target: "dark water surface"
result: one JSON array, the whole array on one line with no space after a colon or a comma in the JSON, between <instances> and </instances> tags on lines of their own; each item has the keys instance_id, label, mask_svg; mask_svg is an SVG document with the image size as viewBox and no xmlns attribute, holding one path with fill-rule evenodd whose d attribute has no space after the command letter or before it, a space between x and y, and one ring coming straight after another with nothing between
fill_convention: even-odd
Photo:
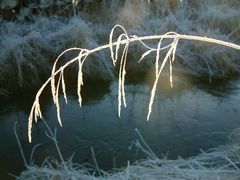
<instances>
[{"instance_id":1,"label":"dark water surface","mask_svg":"<svg viewBox=\"0 0 240 180\"><path fill-rule=\"evenodd\" d=\"M132 162L138 159L147 157L144 153L138 150L132 143L140 138L134 130L137 127L150 147L159 157L168 154L168 158L173 159L179 156L186 157L198 154L201 149L205 150L209 148L218 146L226 143L228 134L240 126L240 80L235 80L227 83L223 83L208 85L193 85L191 80L181 79L175 78L174 88L171 89L167 79L163 79L158 88L150 121L146 121L148 101L151 86L147 83L134 82L126 84L126 90L127 108L122 110L121 119L117 115L117 84L108 85L95 82L89 85L84 94L85 101L82 108L79 108L76 96L69 96L68 104L65 104L61 96L63 128L59 126L56 119L56 113L55 108L50 100L44 100L42 106L44 110L44 116L47 122L52 129L57 128L57 134L60 148L65 159L70 157L74 153L73 161L81 163L86 162L93 162L90 149L92 146L97 160L101 169L109 169L126 165L128 159ZM1 144L0 153L0 179L11 178L6 174L10 173L18 175L20 171L24 169L23 161L14 136L13 127L15 121L18 121L17 131L27 160L28 162L33 146L39 143L44 143L36 151L33 159L37 163L41 163L45 157L50 156L58 158L56 149L53 143L45 134L46 128L43 122L39 121L33 128L33 143L29 144L27 138L27 120L32 100L26 96L23 96L13 102L1 102L0 121L0 140Z\"/></svg>"}]
</instances>

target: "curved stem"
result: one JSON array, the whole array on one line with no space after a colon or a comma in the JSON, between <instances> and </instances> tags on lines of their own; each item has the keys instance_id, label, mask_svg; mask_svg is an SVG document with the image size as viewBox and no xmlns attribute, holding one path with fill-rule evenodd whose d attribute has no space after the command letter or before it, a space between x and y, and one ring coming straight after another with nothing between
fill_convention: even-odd
<instances>
[{"instance_id":1,"label":"curved stem","mask_svg":"<svg viewBox=\"0 0 240 180\"><path fill-rule=\"evenodd\" d=\"M189 35L171 34L165 35L167 34L163 35L156 35L139 37L135 36L132 36L126 39L120 40L119 41L113 43L111 40L108 44L89 50L86 51L81 54L82 57L86 57L91 54L105 49L110 49L112 53L113 47L114 46L125 45L132 42L140 41L140 42L149 40L164 39L175 39L176 37L180 40L187 40L204 42L229 47L238 50L240 50L240 45L211 38L198 36ZM53 81L54 77L58 74L62 72L68 66L76 61L78 61L79 57L76 57L71 60L62 66L57 70L53 72L52 73L52 74L41 87L37 93L28 120L28 132L29 142L31 142L31 133L33 117L35 117L36 122L38 117L41 117L41 113L39 101L39 98L42 92L49 83L49 82ZM70 50L83 50L80 48L70 48L72 49L68 49L64 52L66 52ZM55 90L54 88L53 91Z\"/></svg>"}]
</instances>

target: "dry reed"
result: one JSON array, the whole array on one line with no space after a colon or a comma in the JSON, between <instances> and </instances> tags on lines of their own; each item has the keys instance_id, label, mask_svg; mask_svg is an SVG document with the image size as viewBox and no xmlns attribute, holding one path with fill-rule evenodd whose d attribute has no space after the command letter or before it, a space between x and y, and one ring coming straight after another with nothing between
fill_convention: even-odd
<instances>
[{"instance_id":1,"label":"dry reed","mask_svg":"<svg viewBox=\"0 0 240 180\"><path fill-rule=\"evenodd\" d=\"M57 117L60 125L62 126L61 118L60 113L60 106L58 98L59 98L60 86L61 84L64 96L67 103L65 88L64 74L64 70L71 64L75 62L79 63L78 77L77 86L78 86L77 91L80 107L82 102L81 89L82 84L83 86L83 71L82 71L84 63L89 55L105 49L110 49L113 66L120 58L120 63L118 93L118 114L120 118L122 103L126 108L126 102L125 95L124 86L126 71L126 65L128 49L130 43L135 42L139 42L144 45L147 50L142 56L140 62L144 60L142 59L151 53L156 53L155 69L156 73L154 84L151 91L147 120L149 120L151 114L153 102L159 77L160 77L161 73L167 62L169 62L170 72L170 83L172 87L172 64L175 59L175 55L177 46L179 41L186 40L196 41L219 45L235 49L240 51L240 45L206 37L187 35L183 35L171 32L163 35L156 35L139 37L135 35L128 35L128 34L122 25L117 25L112 28L110 35L109 43L105 45L97 47L93 49L72 48L68 49L59 55L54 64L51 75L48 79L41 87L38 91L36 95L35 100L32 106L28 121L28 135L30 143L31 141L31 134L33 119L37 122L38 118L42 118L42 114L39 101L40 96L45 88L50 83L52 91L53 100L57 108ZM56 69L56 65L63 54L70 51L75 51L79 51L79 55L67 62L63 65ZM150 40L158 40L159 42L156 48L151 48L146 45L143 41L148 41ZM117 28L123 31L114 43L113 39L113 34ZM167 49L162 62L159 61L160 53L162 49ZM171 43L162 47L161 47L163 39L169 39L173 41ZM122 53L120 50L123 45Z\"/></svg>"}]
</instances>

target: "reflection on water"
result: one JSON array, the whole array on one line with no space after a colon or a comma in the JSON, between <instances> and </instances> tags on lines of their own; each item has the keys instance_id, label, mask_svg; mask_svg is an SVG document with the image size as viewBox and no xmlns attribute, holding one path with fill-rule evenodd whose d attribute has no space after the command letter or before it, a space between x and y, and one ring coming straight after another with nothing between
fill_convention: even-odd
<instances>
[{"instance_id":1,"label":"reflection on water","mask_svg":"<svg viewBox=\"0 0 240 180\"><path fill-rule=\"evenodd\" d=\"M168 153L168 158L175 158L178 156L188 157L199 153L201 149L207 149L227 142L227 134L240 125L240 110L239 81L234 81L234 89L230 92L224 95L225 91L219 91L223 96L216 96L201 88L192 85L187 81L181 81L175 78L175 87L172 89L168 88L164 80L160 83L153 106L153 109L150 121L146 121L150 87L148 84L139 83L126 85L126 90L127 108L122 110L121 118L117 118L117 85L113 83L112 85L99 90L99 84L92 84L89 89L85 90L85 93L95 92L95 100L88 99L80 109L75 96L69 96L68 104L64 104L63 98L61 96L63 126L61 129L57 123L55 107L50 103L45 104L46 108L45 113L45 119L51 128L57 127L58 131L58 140L64 157L67 158L75 153L73 161L81 163L86 162L92 162L90 147L93 147L100 167L107 169L126 165L127 160L133 161L140 158L144 158L146 156L134 147L129 148L134 140L139 139L134 130L137 127L148 144L155 153L160 156ZM45 133L46 129L41 121L33 126L33 144L27 143L27 118L28 114L23 110L11 106L12 110L1 114L0 119L1 146L0 155L0 174L6 174L6 172L18 173L23 167L23 165L13 132L13 125L14 121L18 121L18 133L26 155L29 160L31 149L34 144L43 142L45 144L37 149L34 159L39 164L46 156L53 156L57 158L57 154L53 143L46 137Z\"/></svg>"}]
</instances>

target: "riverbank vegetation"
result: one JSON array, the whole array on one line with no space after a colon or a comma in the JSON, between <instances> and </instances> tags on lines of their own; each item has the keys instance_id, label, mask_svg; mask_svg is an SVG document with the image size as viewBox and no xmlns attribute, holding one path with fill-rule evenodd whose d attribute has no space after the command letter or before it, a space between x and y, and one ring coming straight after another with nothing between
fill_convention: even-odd
<instances>
[{"instance_id":1,"label":"riverbank vegetation","mask_svg":"<svg viewBox=\"0 0 240 180\"><path fill-rule=\"evenodd\" d=\"M40 86L51 72L51 68L57 56L64 50L71 47L94 48L106 43L110 29L116 24L120 24L124 26L130 35L134 34L138 36L164 34L171 31L181 34L204 36L219 39L229 42L238 43L240 38L239 13L239 2L235 0L227 1L196 1L198 2L186 1L172 0L168 2L164 1L143 1L140 3L137 1L89 1L83 2L77 1L73 4L67 1L58 1L58 3L50 1L35 3L31 3L27 6L20 8L18 13L14 20L10 21L2 19L0 28L1 38L0 44L2 48L0 52L1 57L0 82L1 95L8 95L31 88ZM185 42L181 42L176 51L176 60L173 68L178 71L192 75L196 77L227 77L239 73L239 52L228 48L224 48L220 46L211 46L205 43ZM91 61L88 61L84 67L85 75L93 79L98 78L110 80L114 79L116 72L111 63L108 52L103 52L100 54L95 54ZM145 72L153 66L153 61L154 57L149 56L148 60L137 64L137 60L145 49L132 45L135 48L130 48L128 55L130 60L127 65L133 73Z\"/></svg>"},{"instance_id":2,"label":"riverbank vegetation","mask_svg":"<svg viewBox=\"0 0 240 180\"><path fill-rule=\"evenodd\" d=\"M65 161L61 158L61 162L48 157L39 167L31 161L30 164L25 164L26 168L17 179L97 179L116 180L135 179L156 179L177 180L181 179L188 180L196 179L203 180L207 179L210 180L223 180L228 179L235 180L239 179L240 173L239 167L240 163L239 153L240 151L240 144L239 140L240 130L238 129L233 132L229 135L229 142L225 145L214 148L207 151L203 151L198 155L184 159L180 157L174 161L167 158L167 155L160 157L152 152L138 130L134 129L139 136L135 143L135 147L146 154L146 159L139 160L131 164L126 161L126 167L109 171L104 171L98 165L93 148L91 148L93 163L78 164L73 162L71 158ZM56 146L60 157L62 157L61 153L58 147L56 136L48 127L48 136L52 139Z\"/></svg>"},{"instance_id":3,"label":"riverbank vegetation","mask_svg":"<svg viewBox=\"0 0 240 180\"><path fill-rule=\"evenodd\" d=\"M174 0L168 1L154 1L107 1L72 3L66 2L69 6L62 11L58 11L57 5L50 2L43 8L34 13L33 8L27 7L22 9L14 21L1 20L1 39L0 43L3 48L1 52L0 86L1 94L6 96L17 91L40 86L40 84L46 82L37 93L29 119L29 138L31 142L31 132L32 120L42 116L39 101L39 97L46 86L50 84L53 100L57 108L58 121L61 125L60 108L58 97L61 88L67 103L66 87L64 77L65 69L75 61L77 65L71 68L77 75L77 91L80 107L82 101L81 90L84 80L99 78L109 81L118 80L118 106L120 115L122 105L126 106L124 86L125 78L127 72L137 75L154 69L155 78L150 95L148 120L150 117L151 109L159 77L163 73L169 74L169 86L174 86L172 79L174 72L189 74L195 78L207 78L210 84L214 77L226 78L240 74L240 55L239 51L240 29L240 21L239 2L235 0L227 1L202 1ZM54 160L47 160L40 166L32 164L26 166L26 170L20 174L19 179L33 179L37 178L44 179L56 178L71 179L196 179L239 179L239 132L237 129L230 137L230 143L186 159L179 158L175 160L170 160L154 155L148 147L142 148L141 144L135 144L147 154L147 159L137 161L132 164L127 163L125 168L107 172L100 169L95 161L95 166L74 164L71 160L58 162ZM122 24L123 26L116 25L109 35L109 30L116 24ZM101 46L108 40L108 44Z\"/></svg>"}]
</instances>

